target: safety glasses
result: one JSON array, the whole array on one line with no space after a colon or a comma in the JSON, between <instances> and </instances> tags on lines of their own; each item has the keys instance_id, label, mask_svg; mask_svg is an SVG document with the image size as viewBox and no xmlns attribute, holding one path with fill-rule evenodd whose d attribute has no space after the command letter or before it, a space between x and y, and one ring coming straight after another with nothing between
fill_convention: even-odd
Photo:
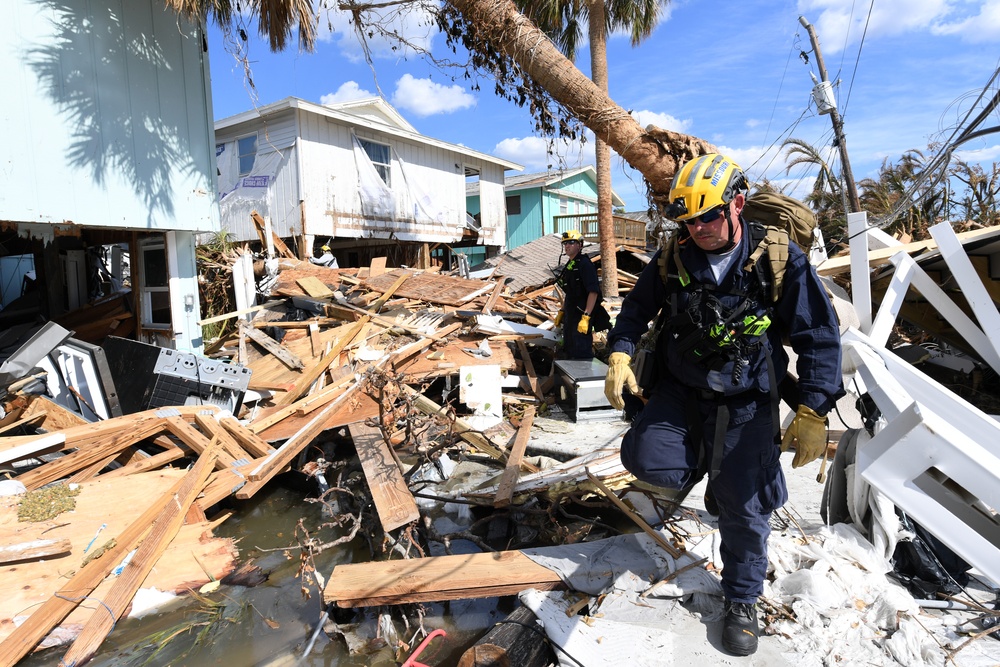
<instances>
[{"instance_id":1,"label":"safety glasses","mask_svg":"<svg viewBox=\"0 0 1000 667\"><path fill-rule=\"evenodd\" d=\"M723 214L725 207L724 205L710 210L708 212L684 221L688 225L693 225L700 222L702 224L711 224L720 218Z\"/></svg>"}]
</instances>

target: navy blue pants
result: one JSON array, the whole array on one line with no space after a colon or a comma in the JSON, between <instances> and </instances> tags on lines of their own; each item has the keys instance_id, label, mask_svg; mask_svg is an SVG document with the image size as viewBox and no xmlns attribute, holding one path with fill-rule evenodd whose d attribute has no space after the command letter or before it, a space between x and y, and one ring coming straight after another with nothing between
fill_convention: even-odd
<instances>
[{"instance_id":1,"label":"navy blue pants","mask_svg":"<svg viewBox=\"0 0 1000 667\"><path fill-rule=\"evenodd\" d=\"M767 567L767 544L770 514L787 501L787 489L779 459L780 451L774 440L769 396L759 394L751 398L739 397L728 399L729 423L723 447L723 456L717 477L709 482L721 513L718 520L723 564L722 585L726 600L753 604L762 593ZM621 449L622 464L638 479L654 485L680 490L698 482L699 447L690 439L686 402L693 391L669 379L660 382L624 437ZM712 460L718 403L696 399L704 426L702 430L707 462Z\"/></svg>"},{"instance_id":2,"label":"navy blue pants","mask_svg":"<svg viewBox=\"0 0 1000 667\"><path fill-rule=\"evenodd\" d=\"M579 316L576 317L566 316L563 323L563 346L565 355L570 359L591 359L594 357L593 350L593 333L581 334L576 330L580 320Z\"/></svg>"}]
</instances>

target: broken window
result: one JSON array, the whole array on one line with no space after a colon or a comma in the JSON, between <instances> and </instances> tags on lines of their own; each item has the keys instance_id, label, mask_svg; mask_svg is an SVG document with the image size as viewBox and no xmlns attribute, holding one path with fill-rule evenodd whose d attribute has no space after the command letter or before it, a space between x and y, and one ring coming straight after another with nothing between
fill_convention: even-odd
<instances>
[{"instance_id":1,"label":"broken window","mask_svg":"<svg viewBox=\"0 0 1000 667\"><path fill-rule=\"evenodd\" d=\"M359 143L373 164L376 170L385 184L391 187L391 159L390 146L374 142L366 139L358 138Z\"/></svg>"},{"instance_id":2,"label":"broken window","mask_svg":"<svg viewBox=\"0 0 1000 667\"><path fill-rule=\"evenodd\" d=\"M239 166L239 175L243 176L248 174L252 171L256 156L257 150L257 133L238 138L237 142Z\"/></svg>"},{"instance_id":3,"label":"broken window","mask_svg":"<svg viewBox=\"0 0 1000 667\"><path fill-rule=\"evenodd\" d=\"M167 256L164 242L160 240L150 240L142 242L140 250L140 278L143 326L152 327L162 327L171 325L169 294Z\"/></svg>"}]
</instances>

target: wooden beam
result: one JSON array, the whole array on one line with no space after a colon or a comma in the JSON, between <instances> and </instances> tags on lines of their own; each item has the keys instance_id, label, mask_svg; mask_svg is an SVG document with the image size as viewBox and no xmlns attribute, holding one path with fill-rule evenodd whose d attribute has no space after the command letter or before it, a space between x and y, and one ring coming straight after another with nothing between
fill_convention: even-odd
<instances>
[{"instance_id":1,"label":"wooden beam","mask_svg":"<svg viewBox=\"0 0 1000 667\"><path fill-rule=\"evenodd\" d=\"M41 560L70 554L72 550L72 545L69 539L63 539L33 540L28 542L6 545L0 545L0 564L7 564L30 560Z\"/></svg>"},{"instance_id":2,"label":"wooden beam","mask_svg":"<svg viewBox=\"0 0 1000 667\"><path fill-rule=\"evenodd\" d=\"M251 422L249 429L253 434L258 434L277 423L294 414L305 414L333 399L340 394L340 389L356 379L347 367L339 367L338 372L342 368L347 372L318 392L304 397L295 402L280 408Z\"/></svg>"},{"instance_id":3,"label":"wooden beam","mask_svg":"<svg viewBox=\"0 0 1000 667\"><path fill-rule=\"evenodd\" d=\"M407 271L400 275L396 280L378 299L369 306L368 310L373 313L379 312L383 306L397 289L402 286L405 281L410 277L411 273Z\"/></svg>"},{"instance_id":4,"label":"wooden beam","mask_svg":"<svg viewBox=\"0 0 1000 667\"><path fill-rule=\"evenodd\" d=\"M339 607L358 607L513 595L525 589L552 590L565 588L557 573L536 563L518 551L507 551L359 563L343 564L335 566L324 590L324 603L334 602Z\"/></svg>"},{"instance_id":5,"label":"wooden beam","mask_svg":"<svg viewBox=\"0 0 1000 667\"><path fill-rule=\"evenodd\" d=\"M678 549L665 540L662 534L655 530L647 523L634 511L630 508L612 491L599 479L595 476L587 468L586 472L588 480L594 485L631 520L638 526L669 554L674 558L678 558L682 555L683 550Z\"/></svg>"},{"instance_id":6,"label":"wooden beam","mask_svg":"<svg viewBox=\"0 0 1000 667\"><path fill-rule=\"evenodd\" d=\"M264 457L268 456L275 451L273 447L265 441L258 437L257 432L244 426L232 416L221 417L219 422L239 443L243 449L255 457Z\"/></svg>"},{"instance_id":7,"label":"wooden beam","mask_svg":"<svg viewBox=\"0 0 1000 667\"><path fill-rule=\"evenodd\" d=\"M255 328L250 326L245 322L241 321L239 326L241 335L245 335L275 357L290 369L295 370L300 370L305 368L304 362L296 355L269 336L263 332Z\"/></svg>"},{"instance_id":8,"label":"wooden beam","mask_svg":"<svg viewBox=\"0 0 1000 667\"><path fill-rule=\"evenodd\" d=\"M505 284L502 276L497 276L498 281L487 299L481 312L488 314L492 314L492 310L497 302Z\"/></svg>"},{"instance_id":9,"label":"wooden beam","mask_svg":"<svg viewBox=\"0 0 1000 667\"><path fill-rule=\"evenodd\" d=\"M419 510L403 476L380 430L361 423L354 423L348 427L355 445L383 530L389 532L419 519Z\"/></svg>"},{"instance_id":10,"label":"wooden beam","mask_svg":"<svg viewBox=\"0 0 1000 667\"><path fill-rule=\"evenodd\" d=\"M363 317L351 326L345 334L319 362L308 368L296 382L294 389L277 401L278 406L287 406L299 399L319 376L325 371L348 345L352 344L354 339L363 329L369 321L369 317Z\"/></svg>"},{"instance_id":11,"label":"wooden beam","mask_svg":"<svg viewBox=\"0 0 1000 667\"><path fill-rule=\"evenodd\" d=\"M521 355L528 381L532 391L538 399L544 401L544 397L540 388L538 378L533 365L526 343L522 340L517 340L516 343Z\"/></svg>"},{"instance_id":12,"label":"wooden beam","mask_svg":"<svg viewBox=\"0 0 1000 667\"><path fill-rule=\"evenodd\" d=\"M519 470L526 447L535 415L535 409L532 405L525 408L523 417L508 458L507 465L500 480L494 502L494 507L500 508L508 506L511 502L514 487L518 479Z\"/></svg>"}]
</instances>

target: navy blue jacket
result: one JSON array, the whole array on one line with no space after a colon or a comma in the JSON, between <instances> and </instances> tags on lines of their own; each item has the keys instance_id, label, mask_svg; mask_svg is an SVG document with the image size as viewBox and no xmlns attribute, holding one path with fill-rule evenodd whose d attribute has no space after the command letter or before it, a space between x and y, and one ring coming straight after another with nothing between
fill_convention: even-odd
<instances>
[{"instance_id":1,"label":"navy blue jacket","mask_svg":"<svg viewBox=\"0 0 1000 667\"><path fill-rule=\"evenodd\" d=\"M590 257L581 252L576 257L566 263L558 279L558 283L565 293L564 309L567 317L574 318L578 322L586 305L587 299L590 293L600 293L600 284L596 268L591 261Z\"/></svg>"},{"instance_id":2,"label":"navy blue jacket","mask_svg":"<svg viewBox=\"0 0 1000 667\"><path fill-rule=\"evenodd\" d=\"M763 345L748 356L749 365L743 372L737 385L731 383L734 361L728 361L719 370L724 380L724 393L731 396L752 390L770 394L766 354L770 352L776 378L780 381L785 375L789 361L781 342L784 335L798 356L797 366L799 401L824 416L844 393L841 377L841 350L839 328L831 302L818 276L797 244L789 243L789 257L783 280L782 296L770 311L772 323L762 340ZM640 275L634 288L626 297L608 340L611 351L633 355L637 343L661 308L666 308L669 317L668 290L660 275L659 250ZM681 354L671 336L660 336L656 355L675 381L696 389L709 389L707 369L688 354ZM743 228L741 243L735 250L737 254L716 295L726 306L733 307L743 298L726 291L751 289L759 279L755 272L742 271L752 244L747 222L741 221ZM691 276L692 284L715 285L715 279L703 251L690 241L681 249L681 260ZM678 289L678 310L683 311L689 303L691 291L681 287L675 278L669 283ZM760 296L761 312L770 304L771 295L767 293ZM767 263L766 255L758 261Z\"/></svg>"}]
</instances>

